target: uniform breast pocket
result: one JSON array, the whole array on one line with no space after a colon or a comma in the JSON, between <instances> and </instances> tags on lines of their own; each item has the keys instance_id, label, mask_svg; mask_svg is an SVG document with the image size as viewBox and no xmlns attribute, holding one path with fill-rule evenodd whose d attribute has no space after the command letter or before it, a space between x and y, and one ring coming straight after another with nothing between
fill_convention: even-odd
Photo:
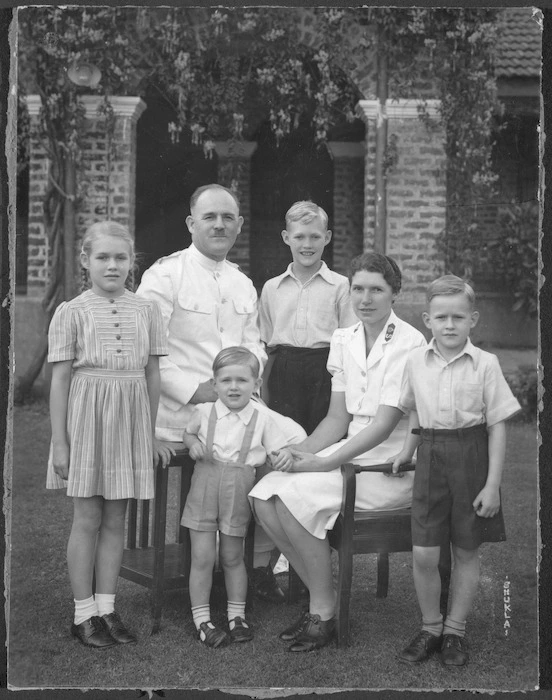
<instances>
[{"instance_id":1,"label":"uniform breast pocket","mask_svg":"<svg viewBox=\"0 0 552 700\"><path fill-rule=\"evenodd\" d=\"M171 331L175 336L196 341L200 341L208 339L212 335L213 313L213 301L196 296L192 296L180 294L178 297L178 310L171 320Z\"/></svg>"},{"instance_id":2,"label":"uniform breast pocket","mask_svg":"<svg viewBox=\"0 0 552 700\"><path fill-rule=\"evenodd\" d=\"M467 383L463 383L458 388L457 401L457 405L461 410L472 413L480 413L483 409L483 387L481 384Z\"/></svg>"},{"instance_id":3,"label":"uniform breast pocket","mask_svg":"<svg viewBox=\"0 0 552 700\"><path fill-rule=\"evenodd\" d=\"M232 312L233 318L229 320L233 333L235 330L238 345L242 342L242 336L249 318L251 314L253 314L255 310L255 305L249 300L242 301L234 299L232 303Z\"/></svg>"}]
</instances>

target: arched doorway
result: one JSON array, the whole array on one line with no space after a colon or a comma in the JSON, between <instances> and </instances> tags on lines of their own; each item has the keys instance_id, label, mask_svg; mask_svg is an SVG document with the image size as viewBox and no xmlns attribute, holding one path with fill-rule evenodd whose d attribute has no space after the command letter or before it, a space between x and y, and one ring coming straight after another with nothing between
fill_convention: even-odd
<instances>
[{"instance_id":1,"label":"arched doorway","mask_svg":"<svg viewBox=\"0 0 552 700\"><path fill-rule=\"evenodd\" d=\"M140 274L160 257L189 246L191 239L185 221L189 213L189 199L194 190L201 185L217 181L217 155L212 153L212 158L205 158L202 148L191 146L185 141L172 143L168 127L169 123L176 121L175 109L158 89L153 85L147 92L145 98L147 108L138 120L137 133L136 197L135 224L136 246L140 256Z\"/></svg>"},{"instance_id":2,"label":"arched doorway","mask_svg":"<svg viewBox=\"0 0 552 700\"><path fill-rule=\"evenodd\" d=\"M251 211L250 276L259 291L266 280L283 272L291 260L289 249L284 243L280 235L285 226L285 213L294 202L301 200L313 200L327 212L331 229L333 216L333 164L327 149L317 147L314 141L312 127L304 124L277 144L269 125L265 122L256 135L258 146L252 157L251 170ZM325 249L324 258L331 268L332 258L332 242Z\"/></svg>"}]
</instances>

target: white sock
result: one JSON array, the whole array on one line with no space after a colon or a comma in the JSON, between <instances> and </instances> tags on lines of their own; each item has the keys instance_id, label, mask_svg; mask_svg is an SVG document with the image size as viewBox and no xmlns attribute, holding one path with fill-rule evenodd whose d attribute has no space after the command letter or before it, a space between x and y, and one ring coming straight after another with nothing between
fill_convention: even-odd
<instances>
[{"instance_id":1,"label":"white sock","mask_svg":"<svg viewBox=\"0 0 552 700\"><path fill-rule=\"evenodd\" d=\"M79 625L94 616L98 616L98 610L94 595L86 599L80 600L74 599L75 606L74 621L74 625Z\"/></svg>"},{"instance_id":2,"label":"white sock","mask_svg":"<svg viewBox=\"0 0 552 700\"><path fill-rule=\"evenodd\" d=\"M114 612L115 594L104 594L96 593L95 598L98 608L98 615L101 616L110 614Z\"/></svg>"},{"instance_id":3,"label":"white sock","mask_svg":"<svg viewBox=\"0 0 552 700\"><path fill-rule=\"evenodd\" d=\"M205 638L205 633L199 630L200 626L203 622L207 622L212 629L214 629L214 625L210 621L210 605L208 604L196 606L191 608L194 623L200 635L200 638L203 642Z\"/></svg>"},{"instance_id":4,"label":"white sock","mask_svg":"<svg viewBox=\"0 0 552 700\"><path fill-rule=\"evenodd\" d=\"M230 631L235 627L234 618L241 617L244 627L249 627L245 621L245 612L246 602L236 602L228 601L227 608L227 614L229 625Z\"/></svg>"}]
</instances>

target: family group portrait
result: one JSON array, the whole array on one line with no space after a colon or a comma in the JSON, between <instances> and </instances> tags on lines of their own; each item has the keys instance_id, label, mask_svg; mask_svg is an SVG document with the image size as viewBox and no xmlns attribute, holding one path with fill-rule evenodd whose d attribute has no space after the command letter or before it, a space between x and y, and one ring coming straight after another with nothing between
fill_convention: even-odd
<instances>
[{"instance_id":1,"label":"family group portrait","mask_svg":"<svg viewBox=\"0 0 552 700\"><path fill-rule=\"evenodd\" d=\"M7 681L10 690L118 691L123 697L219 690L256 698L343 690L528 692L539 689L539 410L542 400L538 302L542 188L541 71L543 12L533 7L36 6L14 7L9 31L14 63L10 111L13 126L11 263L13 366L10 389L11 457L5 473Z\"/></svg>"}]
</instances>

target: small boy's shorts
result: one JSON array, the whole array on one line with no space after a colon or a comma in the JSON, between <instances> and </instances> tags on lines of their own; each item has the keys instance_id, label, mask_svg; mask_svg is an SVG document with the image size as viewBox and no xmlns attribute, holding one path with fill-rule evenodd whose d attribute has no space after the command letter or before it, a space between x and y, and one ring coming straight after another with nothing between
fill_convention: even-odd
<instances>
[{"instance_id":1,"label":"small boy's shorts","mask_svg":"<svg viewBox=\"0 0 552 700\"><path fill-rule=\"evenodd\" d=\"M181 519L181 525L193 530L209 532L217 530L226 535L241 537L245 537L251 517L251 511L247 495L255 483L255 467L243 464L204 459L196 462L189 492Z\"/></svg>"},{"instance_id":2,"label":"small boy's shorts","mask_svg":"<svg viewBox=\"0 0 552 700\"><path fill-rule=\"evenodd\" d=\"M422 441L419 447L414 480L412 510L412 545L424 547L439 546L449 541L454 545L467 550L477 549L482 542L497 542L506 540L502 509L492 518L479 517L472 506L473 502L486 483L488 471L488 436L485 424L456 430L442 430L420 429Z\"/></svg>"}]
</instances>

